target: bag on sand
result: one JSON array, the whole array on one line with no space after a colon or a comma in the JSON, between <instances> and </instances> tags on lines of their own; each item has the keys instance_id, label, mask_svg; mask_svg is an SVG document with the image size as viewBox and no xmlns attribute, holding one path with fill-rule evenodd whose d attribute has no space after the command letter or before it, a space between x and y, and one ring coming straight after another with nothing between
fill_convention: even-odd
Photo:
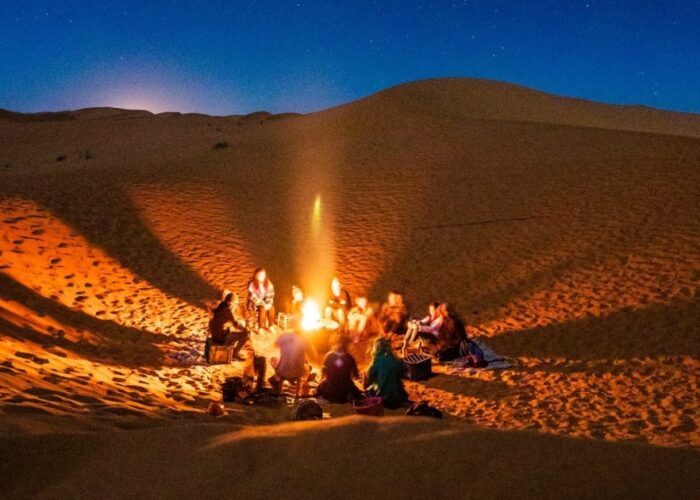
<instances>
[{"instance_id":1,"label":"bag on sand","mask_svg":"<svg viewBox=\"0 0 700 500\"><path fill-rule=\"evenodd\" d=\"M443 415L441 411L438 409L429 405L426 401L422 401L413 404L406 412L405 415L408 416L425 416L435 418L442 418Z\"/></svg>"},{"instance_id":2,"label":"bag on sand","mask_svg":"<svg viewBox=\"0 0 700 500\"><path fill-rule=\"evenodd\" d=\"M441 364L442 363L449 362L458 359L460 356L460 346L453 346L451 347L446 347L437 351L436 356Z\"/></svg>"},{"instance_id":3,"label":"bag on sand","mask_svg":"<svg viewBox=\"0 0 700 500\"><path fill-rule=\"evenodd\" d=\"M239 402L243 400L253 393L252 380L246 377L231 377L226 379L222 386L222 398L224 402Z\"/></svg>"},{"instance_id":4,"label":"bag on sand","mask_svg":"<svg viewBox=\"0 0 700 500\"><path fill-rule=\"evenodd\" d=\"M464 340L460 345L460 354L465 360L467 365L471 367L482 368L488 366L488 363L485 359L482 349L474 342L470 340Z\"/></svg>"}]
</instances>

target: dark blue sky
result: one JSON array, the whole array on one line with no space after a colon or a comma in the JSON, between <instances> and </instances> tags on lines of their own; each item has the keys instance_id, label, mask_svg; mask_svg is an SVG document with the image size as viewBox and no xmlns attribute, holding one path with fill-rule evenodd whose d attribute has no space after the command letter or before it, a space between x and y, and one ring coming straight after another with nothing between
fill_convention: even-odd
<instances>
[{"instance_id":1,"label":"dark blue sky","mask_svg":"<svg viewBox=\"0 0 700 500\"><path fill-rule=\"evenodd\" d=\"M58 110L94 106L140 107L155 110L199 111L214 114L242 113L260 109L275 111L312 111L345 102L401 82L437 76L472 76L513 82L559 94L616 103L640 103L656 107L700 113L700 0L657 0L564 0L370 1L366 0L324 1L218 1L0 0L0 107L20 111Z\"/></svg>"}]
</instances>

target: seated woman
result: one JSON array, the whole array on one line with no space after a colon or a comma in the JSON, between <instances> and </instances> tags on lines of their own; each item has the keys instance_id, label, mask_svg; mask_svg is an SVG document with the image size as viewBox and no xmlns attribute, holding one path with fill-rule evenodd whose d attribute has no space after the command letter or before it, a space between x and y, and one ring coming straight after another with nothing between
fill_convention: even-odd
<instances>
[{"instance_id":1,"label":"seated woman","mask_svg":"<svg viewBox=\"0 0 700 500\"><path fill-rule=\"evenodd\" d=\"M255 270L253 277L248 284L248 294L247 307L260 330L265 330L270 328L275 323L274 298L274 287L271 281L267 277L265 268L259 268Z\"/></svg>"},{"instance_id":2,"label":"seated woman","mask_svg":"<svg viewBox=\"0 0 700 500\"><path fill-rule=\"evenodd\" d=\"M324 360L322 371L322 380L317 389L316 395L325 399L332 403L345 403L362 398L362 394L359 388L354 383L353 378L360 377L355 359L347 350L349 339L347 336L339 335L337 341L335 348L327 354Z\"/></svg>"},{"instance_id":3,"label":"seated woman","mask_svg":"<svg viewBox=\"0 0 700 500\"><path fill-rule=\"evenodd\" d=\"M356 300L356 305L348 312L347 331L354 341L358 341L363 336L367 333L368 322L373 314L372 308L368 306L368 302L366 297L358 297Z\"/></svg>"},{"instance_id":4,"label":"seated woman","mask_svg":"<svg viewBox=\"0 0 700 500\"><path fill-rule=\"evenodd\" d=\"M371 364L367 371L365 379L365 387L371 393L384 399L384 407L391 409L395 409L401 407L408 401L408 396L404 388L402 380L402 375L404 370L403 361L396 357L391 347L390 341L386 338L378 338L375 343L373 351L373 359Z\"/></svg>"},{"instance_id":5,"label":"seated woman","mask_svg":"<svg viewBox=\"0 0 700 500\"><path fill-rule=\"evenodd\" d=\"M340 324L341 330L345 330L346 324L347 314L352 304L350 294L342 286L338 278L334 277L331 282L331 291L327 306L325 310L325 315L326 319L331 319L336 321Z\"/></svg>"},{"instance_id":6,"label":"seated woman","mask_svg":"<svg viewBox=\"0 0 700 500\"><path fill-rule=\"evenodd\" d=\"M436 301L428 305L428 315L420 320L414 320L409 323L407 331L404 337L402 348L402 355L405 355L406 348L419 339L423 339L432 344L436 344L438 341L440 330L443 326L444 318L443 312L440 308L440 304Z\"/></svg>"},{"instance_id":7,"label":"seated woman","mask_svg":"<svg viewBox=\"0 0 700 500\"><path fill-rule=\"evenodd\" d=\"M409 316L407 308L404 303L403 295L395 291L391 291L387 296L387 300L380 309L379 320L385 333L390 333L403 335L406 331Z\"/></svg>"},{"instance_id":8,"label":"seated woman","mask_svg":"<svg viewBox=\"0 0 700 500\"><path fill-rule=\"evenodd\" d=\"M246 325L245 320L236 317L238 305L238 298L236 294L225 291L223 300L212 310L212 317L208 323L209 333L214 343L221 345L230 345L236 342L232 355L235 358L247 341L249 337L248 333L245 329Z\"/></svg>"},{"instance_id":9,"label":"seated woman","mask_svg":"<svg viewBox=\"0 0 700 500\"><path fill-rule=\"evenodd\" d=\"M462 342L467 340L466 328L462 320L455 310L446 304L441 304L439 308L439 312L444 319L438 333L437 350L436 357L442 362L454 360L460 357L460 346Z\"/></svg>"}]
</instances>

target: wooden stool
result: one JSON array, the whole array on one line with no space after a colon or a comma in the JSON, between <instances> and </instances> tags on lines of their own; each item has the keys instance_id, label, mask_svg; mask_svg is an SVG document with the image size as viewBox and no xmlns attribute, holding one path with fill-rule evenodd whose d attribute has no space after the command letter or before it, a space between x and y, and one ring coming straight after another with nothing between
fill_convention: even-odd
<instances>
[{"instance_id":1,"label":"wooden stool","mask_svg":"<svg viewBox=\"0 0 700 500\"><path fill-rule=\"evenodd\" d=\"M232 361L233 345L223 345L214 343L212 337L206 339L204 356L207 362L212 365L219 364L230 364Z\"/></svg>"}]
</instances>

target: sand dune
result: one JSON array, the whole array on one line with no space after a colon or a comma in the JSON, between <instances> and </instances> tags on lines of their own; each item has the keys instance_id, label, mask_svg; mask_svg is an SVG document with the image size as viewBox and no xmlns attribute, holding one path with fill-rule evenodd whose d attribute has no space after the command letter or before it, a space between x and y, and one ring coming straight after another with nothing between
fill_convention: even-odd
<instances>
[{"instance_id":1,"label":"sand dune","mask_svg":"<svg viewBox=\"0 0 700 500\"><path fill-rule=\"evenodd\" d=\"M402 85L346 105L310 115L208 117L203 115L96 109L49 115L0 114L0 416L8 431L3 448L17 445L49 450L74 440L54 433L99 430L101 435L75 437L76 456L90 457L119 438L108 429L147 425L165 428L137 432L157 444L182 431L190 450L226 431L226 427L169 428L177 420L198 422L208 401L218 398L220 380L244 367L182 366L173 355L202 349L207 308L225 287L241 292L254 266L266 265L283 304L293 283L313 290L333 272L354 292L379 302L388 289L402 289L417 315L431 299L451 302L463 313L473 334L487 336L490 346L515 361L512 369L469 376L442 374L425 383L408 384L412 397L428 400L445 411L451 424L382 424L340 419L329 429L351 441L377 435L416 434L428 451L456 458L461 468L491 464L496 484L475 490L489 496L509 495L503 484L553 466L558 455L573 454L568 483L575 493L596 494L578 475L587 457L595 462L588 471L635 470L639 481L609 482L610 492L644 492L659 477L669 495L686 490L663 479L696 466L694 451L665 449L699 446L700 310L697 293L700 278L700 117L636 107L622 107L556 97L516 86L484 81L448 79ZM227 421L252 425L282 423L289 418L286 410L233 408ZM66 484L35 484L48 497L88 484L98 469L82 466ZM323 429L289 426L290 442L326 446ZM471 440L499 443L475 464L462 451ZM658 476L641 474L643 464L659 464ZM312 225L312 208L320 195L319 227ZM387 441L399 456L406 447L391 436ZM23 471L29 471L33 448L25 449ZM299 471L300 481L312 478L314 465ZM29 494L19 474L14 492ZM255 339L256 347L267 352L270 339ZM32 441L19 437L30 433L52 434ZM261 463L282 475L281 463L266 462ZM347 414L349 409L330 407L332 417ZM138 494L128 482L119 493ZM544 456L540 464L522 450ZM119 453L132 453L136 445L128 444ZM267 446L250 436L251 447ZM424 492L426 477L414 481ZM635 447L614 443L637 440Z\"/></svg>"},{"instance_id":2,"label":"sand dune","mask_svg":"<svg viewBox=\"0 0 700 500\"><path fill-rule=\"evenodd\" d=\"M644 106L625 106L605 104L579 99L561 97L513 84L483 80L470 80L455 78L428 80L400 85L371 96L365 100L368 106L377 103L381 106L394 105L406 110L411 108L444 119L462 119L466 118L533 122L597 128L644 132L695 137L700 137L700 128L696 115L658 110Z\"/></svg>"},{"instance_id":3,"label":"sand dune","mask_svg":"<svg viewBox=\"0 0 700 500\"><path fill-rule=\"evenodd\" d=\"M690 450L647 448L637 444L617 444L503 431L479 430L436 422L398 418L380 420L354 418L314 423L256 427L204 424L175 425L139 430L71 435L62 434L4 439L2 448L15 447L11 470L3 459L0 471L11 480L4 485L10 496L94 498L155 497L218 497L222 495L250 498L269 498L270 484L275 484L275 495L286 497L369 497L405 498L411 496L433 496L438 489L443 497L533 497L542 498L618 496L623 497L692 498L699 464L698 454ZM44 456L67 455L67 461L49 463L37 478L34 460L38 452ZM533 470L539 479L532 480Z\"/></svg>"}]
</instances>

